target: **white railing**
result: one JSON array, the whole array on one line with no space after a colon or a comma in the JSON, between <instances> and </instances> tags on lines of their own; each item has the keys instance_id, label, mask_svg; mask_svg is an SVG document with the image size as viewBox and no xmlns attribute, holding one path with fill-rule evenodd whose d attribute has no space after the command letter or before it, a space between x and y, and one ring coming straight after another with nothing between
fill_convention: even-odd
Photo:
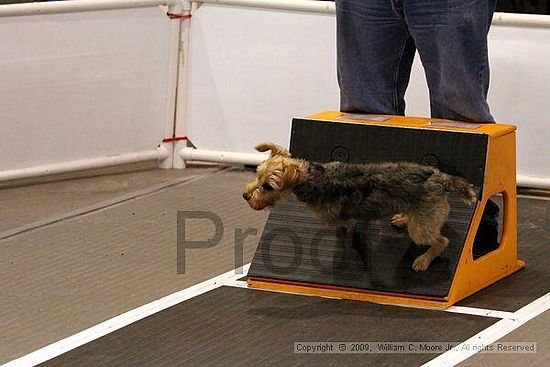
<instances>
[{"instance_id":1,"label":"white railing","mask_svg":"<svg viewBox=\"0 0 550 367\"><path fill-rule=\"evenodd\" d=\"M328 1L304 0L193 0L193 2L202 3L219 4L224 5L272 9L311 12L333 14L335 13L335 3ZM528 14L495 13L493 17L493 25L508 25L534 27L550 27L550 16L546 15Z\"/></svg>"},{"instance_id":2,"label":"white railing","mask_svg":"<svg viewBox=\"0 0 550 367\"><path fill-rule=\"evenodd\" d=\"M13 169L0 172L0 181L104 166L148 160L159 160L165 168L183 167L186 160L208 160L227 163L259 164L263 156L253 153L245 153L204 150L194 150L186 148L184 144L178 144L174 152L172 166L172 146L166 146L167 150L151 150L125 154L114 157L100 157L20 169ZM185 91L188 69L188 22L182 23L175 21L170 26L169 56L170 60L167 71L169 75L167 89L165 125L165 136L169 137L173 129L174 113L178 122L175 128L176 135L186 134L185 101L188 97L185 92L176 94L176 90ZM180 12L188 8L189 1L183 0L70 0L72 1L14 4L0 6L0 18L107 10L169 6L171 11ZM249 8L271 9L311 13L335 14L335 3L329 1L297 0L190 0L198 5L202 3ZM494 13L493 25L523 27L550 28L550 16L544 15ZM547 177L533 177L518 175L518 182L527 186L550 188ZM174 106L176 97L178 101L178 109Z\"/></svg>"},{"instance_id":3,"label":"white railing","mask_svg":"<svg viewBox=\"0 0 550 367\"><path fill-rule=\"evenodd\" d=\"M175 4L177 0L92 0L73 0L69 1L49 2L34 2L15 4L0 5L0 17L26 16L31 15L56 14L88 11L121 9L150 7L163 5L167 6Z\"/></svg>"},{"instance_id":4,"label":"white railing","mask_svg":"<svg viewBox=\"0 0 550 367\"><path fill-rule=\"evenodd\" d=\"M256 153L244 153L208 150L204 149L196 149L187 147L182 149L178 152L179 157L184 161L203 161L220 163L233 164L254 165L258 165L268 157L268 155Z\"/></svg>"},{"instance_id":5,"label":"white railing","mask_svg":"<svg viewBox=\"0 0 550 367\"><path fill-rule=\"evenodd\" d=\"M50 164L10 170L0 171L0 181L7 181L54 175L58 174L103 168L112 166L151 161L156 161L160 163L171 156L165 147L159 147L153 150L128 153L112 156L91 158Z\"/></svg>"},{"instance_id":6,"label":"white railing","mask_svg":"<svg viewBox=\"0 0 550 367\"><path fill-rule=\"evenodd\" d=\"M196 0L191 2L218 4L224 5L248 7L255 8L276 9L281 10L300 11L320 13L335 14L335 6L334 2L326 1L304 0Z\"/></svg>"},{"instance_id":7,"label":"white railing","mask_svg":"<svg viewBox=\"0 0 550 367\"><path fill-rule=\"evenodd\" d=\"M28 110L19 103L0 103L0 114L3 118L1 132L4 136L0 143L4 159L0 161L0 182L156 160L161 168L172 168L172 143L161 143L161 139L171 137L174 131L175 100L177 92L180 21L168 19L164 12L180 13L187 8L188 2L180 0L72 0L64 1L0 5L0 22L3 58L0 63L16 71L26 70L30 73L16 72L11 80L4 68L5 85L0 89L3 94L7 89L27 100ZM163 85L146 84L140 80L154 77L134 78L122 75L116 87L120 90L118 110L113 108L112 122L110 116L113 97L109 90L102 94L99 80L110 74L117 75L116 60L120 60L120 70L127 73L131 70L153 75L158 79L164 78ZM132 59L133 53L140 52L147 55L146 51L152 49L160 55L150 58L165 65L162 70ZM131 38L128 24L136 25L139 20L144 27L136 34L143 35L150 29L158 38L152 47L150 38L139 36L135 42ZM33 50L30 46L29 37L23 36L38 28L45 30ZM96 43L84 52L75 40L79 37L85 38L91 35ZM91 56L86 69L80 70L75 59L89 51ZM144 96L159 96L151 103L155 108L145 108L140 100ZM97 36L102 31L112 33L111 41ZM123 46L118 54L109 51L119 41ZM64 135L67 130L81 132L76 137ZM38 80L43 82L33 90L28 86ZM137 116L134 130L130 116L142 112ZM120 26L114 19L113 11L120 14ZM41 68L41 56L49 67ZM67 107L56 110L50 106L63 105ZM80 88L75 97L69 91ZM58 44L68 44L61 52ZM66 22L76 16L77 22ZM21 35L14 39L19 28ZM67 66L66 71L57 64ZM95 111L89 115L82 111ZM84 25L81 33L78 24ZM131 19L137 14L141 19ZM92 95L93 88L100 88ZM86 93L91 97L85 101ZM42 113L31 113L43 109ZM87 130L88 136L81 134Z\"/></svg>"}]
</instances>

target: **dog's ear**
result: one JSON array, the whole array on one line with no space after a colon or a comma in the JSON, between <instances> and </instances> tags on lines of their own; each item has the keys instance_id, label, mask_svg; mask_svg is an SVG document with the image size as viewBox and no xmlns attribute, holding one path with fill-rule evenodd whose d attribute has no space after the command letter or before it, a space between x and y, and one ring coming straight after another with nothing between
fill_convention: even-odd
<instances>
[{"instance_id":1,"label":"dog's ear","mask_svg":"<svg viewBox=\"0 0 550 367\"><path fill-rule=\"evenodd\" d=\"M273 143L261 143L255 146L255 149L260 152L264 152L269 150L271 151L271 155L272 157L278 155L280 155L285 157L289 157L290 155L288 151L282 147Z\"/></svg>"}]
</instances>

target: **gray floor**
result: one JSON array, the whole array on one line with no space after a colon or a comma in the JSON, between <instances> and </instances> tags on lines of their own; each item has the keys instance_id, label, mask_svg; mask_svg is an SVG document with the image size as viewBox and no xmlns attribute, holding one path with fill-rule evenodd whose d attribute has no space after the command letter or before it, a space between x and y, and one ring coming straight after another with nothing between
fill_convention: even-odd
<instances>
[{"instance_id":1,"label":"gray floor","mask_svg":"<svg viewBox=\"0 0 550 367\"><path fill-rule=\"evenodd\" d=\"M234 268L234 250L233 245L235 229L257 228L260 232L265 224L267 212L252 212L241 198L243 183L253 174L233 169L220 170L211 168L179 171L158 170L76 180L10 189L0 191L2 214L0 226L5 231L27 225L29 230L0 240L0 328L2 335L0 346L0 364L25 354L134 308ZM210 211L221 217L225 228L221 243L209 249L191 249L186 252L186 274L176 274L176 213L183 210ZM186 235L188 240L202 240L214 230L207 220L190 225ZM110 200L114 204L46 225L51 217L60 218L67 212L74 214L97 203L108 204ZM250 236L244 242L244 261L251 260L257 241L256 237ZM155 191L144 195L144 189L155 187ZM39 222L42 226L32 230L32 224ZM182 176L192 177L191 181L184 181ZM131 200L132 193L139 195Z\"/></svg>"},{"instance_id":2,"label":"gray floor","mask_svg":"<svg viewBox=\"0 0 550 367\"><path fill-rule=\"evenodd\" d=\"M74 211L81 210L98 203L119 198L124 195L135 193L153 186L168 184L178 179L199 174L206 174L214 169L164 170L156 169L144 171L62 181L13 188L0 191L0 206L2 210L2 217L0 221L0 233L48 219Z\"/></svg>"},{"instance_id":3,"label":"gray floor","mask_svg":"<svg viewBox=\"0 0 550 367\"><path fill-rule=\"evenodd\" d=\"M235 262L234 236L236 230L257 229L258 235L248 237L244 244L244 260L250 262L267 218L267 212L252 212L241 198L242 186L253 173L234 168L211 167L182 170L155 170L64 181L0 190L0 328L2 335L0 346L0 364L31 352L129 310L234 268ZM256 354L247 355L249 343L234 346L242 352L243 360L261 362L261 355L268 352L281 357L294 335L325 340L336 329L343 338L347 331L353 332L354 340L361 340L367 335L377 338L396 338L410 320L409 336L428 335L439 341L447 333L461 340L494 323L496 319L443 314L439 311L414 311L411 318L410 309L307 297L268 296L262 291L227 289L203 295L180 309L197 313L197 320L182 322L178 327L195 327L200 330L199 316L205 317L204 322L247 320L247 313L259 322L251 329L238 330L231 327L207 328L211 334L196 334L223 341L237 334L244 340L247 333L259 333L263 341ZM546 222L550 207L550 201L522 199L519 205L520 257L527 261L527 268L462 302L465 306L514 311L548 291L547 249L550 238ZM219 245L206 249L191 249L186 252L186 273L176 273L177 211L208 211L220 217L224 226L224 233ZM537 341L538 354L478 354L460 365L514 366L519 365L543 366L550 356L547 331L550 319L546 312L505 337L504 341ZM193 220L187 228L186 239L200 241L213 236L213 225L207 221ZM357 356L347 357L331 356L331 364L356 365L366 361ZM370 360L377 365L394 365L400 361L399 354ZM227 320L219 311L232 298L239 306ZM295 363L307 365L327 360L290 355ZM223 354L209 355L202 353L197 361L216 363ZM118 335L129 335L128 344L136 338L125 327ZM402 359L412 366L429 359ZM149 361L162 361L163 356L146 354ZM446 330L432 327L435 320L446 325ZM204 303L208 308L192 309L195 303ZM361 325L369 325L374 330L363 330ZM77 350L66 358L79 356ZM279 334L287 339L272 339ZM85 346L91 349L102 343ZM238 361L239 353L231 355Z\"/></svg>"},{"instance_id":4,"label":"gray floor","mask_svg":"<svg viewBox=\"0 0 550 367\"><path fill-rule=\"evenodd\" d=\"M534 367L550 365L549 359L550 357L550 339L548 331L550 326L550 312L547 311L499 340L501 342L536 342L537 349L536 353L515 353L509 354L487 353L481 353L474 356L458 365L459 367L497 366L501 367L528 366Z\"/></svg>"}]
</instances>

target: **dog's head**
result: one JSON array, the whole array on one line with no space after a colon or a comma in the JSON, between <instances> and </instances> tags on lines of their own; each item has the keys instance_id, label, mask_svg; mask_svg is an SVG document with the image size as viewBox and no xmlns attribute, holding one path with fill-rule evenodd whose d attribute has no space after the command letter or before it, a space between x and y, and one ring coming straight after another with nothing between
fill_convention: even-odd
<instances>
[{"instance_id":1,"label":"dog's head","mask_svg":"<svg viewBox=\"0 0 550 367\"><path fill-rule=\"evenodd\" d=\"M300 161L291 158L287 150L273 143L262 143L254 147L260 152L271 151L270 157L260 164L257 169L257 175L255 179L247 183L243 197L253 209L258 210L272 207L280 200L285 198L291 193L299 174Z\"/></svg>"}]
</instances>

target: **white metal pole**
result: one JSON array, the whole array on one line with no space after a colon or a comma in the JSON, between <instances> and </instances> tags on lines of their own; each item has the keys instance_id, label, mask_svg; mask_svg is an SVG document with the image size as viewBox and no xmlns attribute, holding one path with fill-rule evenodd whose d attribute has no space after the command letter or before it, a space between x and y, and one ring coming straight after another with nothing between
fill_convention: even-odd
<instances>
[{"instance_id":1,"label":"white metal pole","mask_svg":"<svg viewBox=\"0 0 550 367\"><path fill-rule=\"evenodd\" d=\"M256 153L239 153L222 151L218 151L190 148L187 147L180 150L178 154L185 161L193 160L198 161L203 161L221 163L241 164L248 165L258 165L263 161L268 158L268 155Z\"/></svg>"},{"instance_id":2,"label":"white metal pole","mask_svg":"<svg viewBox=\"0 0 550 367\"><path fill-rule=\"evenodd\" d=\"M286 10L311 12L322 13L327 13L331 14L335 13L335 6L334 2L309 0L196 0L192 2L217 4L226 5L259 8Z\"/></svg>"},{"instance_id":3,"label":"white metal pole","mask_svg":"<svg viewBox=\"0 0 550 367\"><path fill-rule=\"evenodd\" d=\"M550 28L550 15L532 14L499 13L494 13L492 21L492 25L504 26L531 27Z\"/></svg>"},{"instance_id":4,"label":"white metal pole","mask_svg":"<svg viewBox=\"0 0 550 367\"><path fill-rule=\"evenodd\" d=\"M178 80L178 62L180 42L179 43L180 33L180 19L170 19L170 39L169 43L170 47L169 52L168 79L166 107L166 117L164 133L164 138L172 137L174 133L174 119L176 107L176 96ZM178 14L182 12L181 4L177 3L169 7L169 12Z\"/></svg>"},{"instance_id":5,"label":"white metal pole","mask_svg":"<svg viewBox=\"0 0 550 367\"><path fill-rule=\"evenodd\" d=\"M180 42L181 26L183 18L177 18L184 13L184 7L181 1L177 1L168 8L168 13L175 17L170 19L170 39L169 43L170 47L169 54L168 77L165 118L164 138L171 138L175 136L176 126L176 118L178 91L178 81L180 74L179 68L180 48ZM176 143L174 141L161 144L166 148L170 154L169 158L161 162L160 168L169 169L174 168L174 154Z\"/></svg>"},{"instance_id":6,"label":"white metal pole","mask_svg":"<svg viewBox=\"0 0 550 367\"><path fill-rule=\"evenodd\" d=\"M81 12L89 11L106 10L133 8L138 8L151 7L163 5L167 6L175 4L176 0L73 0L69 1L41 2L35 2L16 4L9 4L0 6L0 18L5 17L23 16L62 13Z\"/></svg>"},{"instance_id":7,"label":"white metal pole","mask_svg":"<svg viewBox=\"0 0 550 367\"><path fill-rule=\"evenodd\" d=\"M550 178L548 177L540 177L532 176L518 175L517 178L517 185L518 187L522 187L542 189L550 189Z\"/></svg>"},{"instance_id":8,"label":"white metal pole","mask_svg":"<svg viewBox=\"0 0 550 367\"><path fill-rule=\"evenodd\" d=\"M0 171L0 181L5 181L44 176L76 171L101 168L118 165L150 161L161 161L169 157L169 152L164 148L159 146L157 149L132 153L123 154L112 156L92 158L66 162L56 163L47 165L37 166L12 170Z\"/></svg>"},{"instance_id":9,"label":"white metal pole","mask_svg":"<svg viewBox=\"0 0 550 367\"><path fill-rule=\"evenodd\" d=\"M188 97L187 82L188 78L189 34L190 25L191 23L189 19L183 19L180 23L179 53L177 57L178 67L177 88L174 134L177 137L187 136L187 109ZM187 147L187 139L176 141L174 145L174 155L172 168L177 169L181 169L185 168L185 162L177 152L186 147ZM188 0L183 0L183 12L191 15L191 4Z\"/></svg>"}]
</instances>

